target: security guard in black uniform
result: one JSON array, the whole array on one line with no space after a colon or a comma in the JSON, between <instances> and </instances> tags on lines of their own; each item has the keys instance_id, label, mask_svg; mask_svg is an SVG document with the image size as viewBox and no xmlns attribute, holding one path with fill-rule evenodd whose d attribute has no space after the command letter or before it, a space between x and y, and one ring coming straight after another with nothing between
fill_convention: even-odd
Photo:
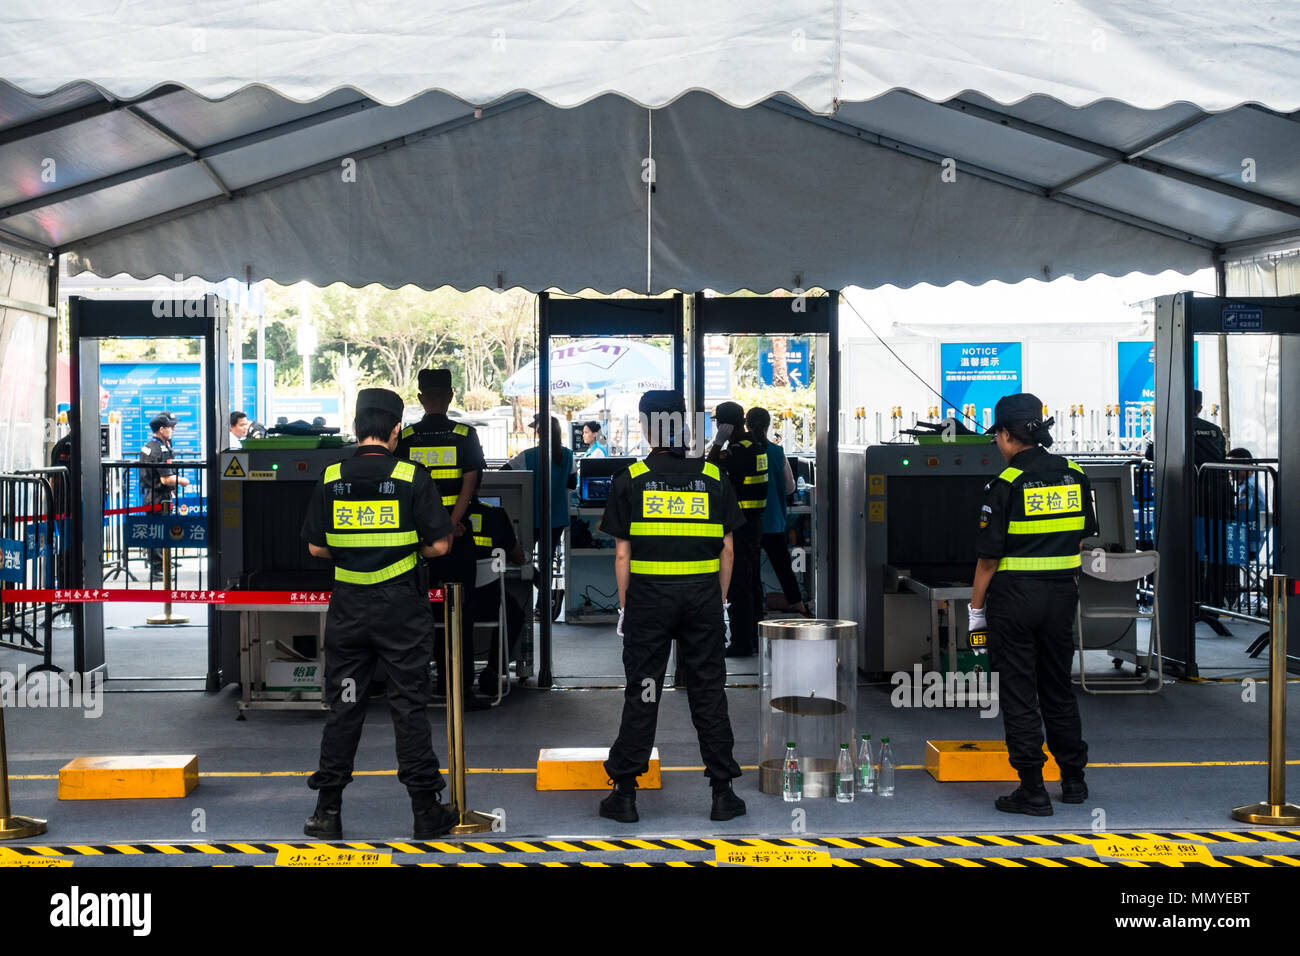
<instances>
[{"instance_id":1,"label":"security guard in black uniform","mask_svg":"<svg viewBox=\"0 0 1300 956\"><path fill-rule=\"evenodd\" d=\"M762 517L767 501L768 472L765 436L753 436L746 431L744 409L736 402L722 402L715 408L715 438L707 459L723 468L747 522L735 535L735 563L730 594L730 645L726 652L728 657L746 657L756 655L758 644L758 622L764 614L760 562L762 538Z\"/></svg>"},{"instance_id":2,"label":"security guard in black uniform","mask_svg":"<svg viewBox=\"0 0 1300 956\"><path fill-rule=\"evenodd\" d=\"M423 470L394 456L404 403L394 391L373 388L360 391L356 404L356 432L360 444L354 457L328 467L315 490L302 532L312 555L333 560L335 581L325 624L325 697L329 707L322 738L319 769L307 782L319 795L317 808L304 827L306 835L331 839L341 838L341 791L351 781L354 757L364 722L370 682L378 660L383 662L396 738L399 781L409 789L414 812L414 839L430 839L451 829L456 816L437 799L445 785L433 747L426 709L432 699L428 665L432 651L434 620L418 556L432 558L446 553L451 547L452 525L434 484Z\"/></svg>"},{"instance_id":3,"label":"security guard in black uniform","mask_svg":"<svg viewBox=\"0 0 1300 956\"><path fill-rule=\"evenodd\" d=\"M671 642L678 641L679 670L684 674L692 720L696 728L705 770L713 790L711 820L727 820L746 813L745 803L733 792L731 781L742 773L732 754L734 742L725 693L723 606L732 576L733 535L746 524L733 492L716 465L685 457L685 405L680 391L649 391L641 398L642 431L654 446L649 456L614 477L600 529L617 539L615 565L620 604L618 634L624 640L625 697L619 734L604 765L615 790L600 803L600 815L621 822L636 822L636 778L648 769Z\"/></svg>"},{"instance_id":4,"label":"security guard in black uniform","mask_svg":"<svg viewBox=\"0 0 1300 956\"><path fill-rule=\"evenodd\" d=\"M476 569L472 536L467 533L466 514L485 465L480 442L474 427L452 421L446 414L453 396L451 372L445 369L422 369L418 377L420 402L426 413L420 421L402 430L396 456L421 464L437 484L442 504L450 513L455 535L450 554L429 563L431 579L434 584L460 582L463 594L467 600L475 589ZM462 653L466 709L481 709L486 706L473 696L473 653ZM437 649L439 693L445 692L446 668L441 660L443 651L440 643Z\"/></svg>"},{"instance_id":5,"label":"security guard in black uniform","mask_svg":"<svg viewBox=\"0 0 1300 956\"><path fill-rule=\"evenodd\" d=\"M522 566L527 560L508 513L502 508L488 505L475 496L471 500L466 518L473 541L476 561L504 559L505 563ZM475 589L470 600L472 620L476 622L499 621L502 602L501 585L494 580ZM504 597L507 660L513 659L514 651L523 627L525 614L523 605L507 590ZM498 632L494 637L488 663L478 677L479 691L486 696L494 696L497 690L500 648L504 645Z\"/></svg>"},{"instance_id":6,"label":"security guard in black uniform","mask_svg":"<svg viewBox=\"0 0 1300 956\"><path fill-rule=\"evenodd\" d=\"M176 468L148 467L140 469L140 483L143 490L143 504L156 512L171 514L173 499L178 488L189 486L189 479L178 475ZM170 463L175 456L171 442L178 419L165 411L151 418L150 425L153 434L141 451L138 461L150 463ZM151 580L161 578L163 571L163 560L161 549L150 549L148 553Z\"/></svg>"},{"instance_id":7,"label":"security guard in black uniform","mask_svg":"<svg viewBox=\"0 0 1300 956\"><path fill-rule=\"evenodd\" d=\"M987 629L990 670L999 677L998 691L1010 761L1022 783L1012 794L996 799L997 810L1041 816L1053 815L1052 803L1042 782L1044 724L1047 744L1061 771L1062 801L1079 804L1089 795L1083 778L1088 753L1070 680L1082 539L1097 533L1090 483L1080 467L1066 458L1048 453L1051 419L1043 423L1041 401L1029 393L1004 396L997 402L991 431L1008 467L985 486L985 501L979 517L978 556L970 608L970 631Z\"/></svg>"}]
</instances>

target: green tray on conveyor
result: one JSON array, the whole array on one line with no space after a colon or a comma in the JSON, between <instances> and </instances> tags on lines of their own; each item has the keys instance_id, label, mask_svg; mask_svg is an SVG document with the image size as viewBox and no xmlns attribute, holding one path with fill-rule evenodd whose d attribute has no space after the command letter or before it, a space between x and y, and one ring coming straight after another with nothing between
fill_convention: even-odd
<instances>
[{"instance_id":1,"label":"green tray on conveyor","mask_svg":"<svg viewBox=\"0 0 1300 956\"><path fill-rule=\"evenodd\" d=\"M992 443L992 436L984 435L954 435L945 437L941 434L915 436L917 445L926 445L954 444L969 445L988 445Z\"/></svg>"},{"instance_id":2,"label":"green tray on conveyor","mask_svg":"<svg viewBox=\"0 0 1300 956\"><path fill-rule=\"evenodd\" d=\"M332 448L342 447L344 443L343 437L338 435L308 435L302 436L286 435L284 436L270 436L260 439L247 438L242 441L242 449L251 450L263 449L270 450L290 450Z\"/></svg>"}]
</instances>

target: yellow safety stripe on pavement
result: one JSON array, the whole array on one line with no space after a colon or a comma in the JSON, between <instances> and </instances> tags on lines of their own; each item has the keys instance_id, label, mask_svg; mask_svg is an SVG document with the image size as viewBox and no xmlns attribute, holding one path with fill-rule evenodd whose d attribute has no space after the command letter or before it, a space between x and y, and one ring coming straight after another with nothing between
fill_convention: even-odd
<instances>
[{"instance_id":1,"label":"yellow safety stripe on pavement","mask_svg":"<svg viewBox=\"0 0 1300 956\"><path fill-rule=\"evenodd\" d=\"M1123 833L1087 833L971 835L912 835L835 837L808 836L784 838L719 838L715 837L643 839L606 837L581 840L532 840L447 842L350 842L339 844L320 842L238 842L205 844L121 843L98 845L11 845L19 853L42 856L104 856L144 854L227 854L260 855L298 849L346 846L353 849L417 854L494 855L505 853L605 853L644 850L708 851L720 845L772 849L787 847L849 849L959 846L970 848L1077 846L1093 847L1101 839L1193 840L1223 848L1243 844L1300 843L1300 831L1250 831L1182 832L1131 831Z\"/></svg>"},{"instance_id":2,"label":"yellow safety stripe on pavement","mask_svg":"<svg viewBox=\"0 0 1300 956\"><path fill-rule=\"evenodd\" d=\"M416 567L417 563L416 555L412 553L406 557L383 568L373 572L356 572L335 566L335 579L340 582L367 585L378 584L396 577Z\"/></svg>"},{"instance_id":3,"label":"yellow safety stripe on pavement","mask_svg":"<svg viewBox=\"0 0 1300 956\"><path fill-rule=\"evenodd\" d=\"M721 538L725 535L722 523L662 522L631 522L629 528L630 536L671 536L694 537L712 537Z\"/></svg>"},{"instance_id":4,"label":"yellow safety stripe on pavement","mask_svg":"<svg viewBox=\"0 0 1300 956\"><path fill-rule=\"evenodd\" d=\"M418 533L412 530L408 532L392 532L342 533L326 532L327 546L349 548L397 547L418 544Z\"/></svg>"},{"instance_id":5,"label":"yellow safety stripe on pavement","mask_svg":"<svg viewBox=\"0 0 1300 956\"><path fill-rule=\"evenodd\" d=\"M720 569L720 559L701 561L691 561L683 562L631 560L630 565L631 573L666 575L680 575L717 573Z\"/></svg>"},{"instance_id":6,"label":"yellow safety stripe on pavement","mask_svg":"<svg viewBox=\"0 0 1300 956\"><path fill-rule=\"evenodd\" d=\"M1002 557L997 567L997 571L1041 571L1064 570L1081 567L1081 555L1076 553L1071 555L1044 557Z\"/></svg>"},{"instance_id":7,"label":"yellow safety stripe on pavement","mask_svg":"<svg viewBox=\"0 0 1300 956\"><path fill-rule=\"evenodd\" d=\"M1079 516L1050 519L1041 519L1021 521L1012 521L1008 523L1007 533L1017 535L1050 534L1064 531L1085 530L1085 517Z\"/></svg>"}]
</instances>

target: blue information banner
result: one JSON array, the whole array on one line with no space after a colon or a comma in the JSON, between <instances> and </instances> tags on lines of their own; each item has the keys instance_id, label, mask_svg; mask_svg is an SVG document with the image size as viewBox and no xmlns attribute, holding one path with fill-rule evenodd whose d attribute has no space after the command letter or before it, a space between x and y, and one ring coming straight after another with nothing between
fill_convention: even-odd
<instances>
[{"instance_id":1,"label":"blue information banner","mask_svg":"<svg viewBox=\"0 0 1300 956\"><path fill-rule=\"evenodd\" d=\"M786 343L785 361L786 371L786 380L791 388L809 388L809 367L810 343L806 340L788 339ZM768 387L774 385L774 375L775 359L770 339L760 339L758 359L760 383Z\"/></svg>"},{"instance_id":2,"label":"blue information banner","mask_svg":"<svg viewBox=\"0 0 1300 956\"><path fill-rule=\"evenodd\" d=\"M1123 422L1127 420L1127 409L1134 406L1153 405L1155 400L1155 365L1154 344L1150 341L1119 341L1117 345L1118 365L1118 398ZM1193 374L1193 387L1199 387L1199 343L1194 343Z\"/></svg>"},{"instance_id":3,"label":"blue information banner","mask_svg":"<svg viewBox=\"0 0 1300 956\"><path fill-rule=\"evenodd\" d=\"M190 548L201 549L207 547L207 516L199 507L190 507L186 513L159 514L155 513L133 514L126 516L125 528L127 547L165 548Z\"/></svg>"},{"instance_id":4,"label":"blue information banner","mask_svg":"<svg viewBox=\"0 0 1300 956\"><path fill-rule=\"evenodd\" d=\"M7 539L0 539L0 550L3 562L0 568L0 581L12 583L24 583L25 579L24 556L24 545L22 541Z\"/></svg>"},{"instance_id":5,"label":"blue information banner","mask_svg":"<svg viewBox=\"0 0 1300 956\"><path fill-rule=\"evenodd\" d=\"M976 408L975 416L977 424L982 425L985 409L992 410L1001 397L1023 391L1021 365L1021 342L989 342L985 343L941 343L941 391L948 406L956 409L959 418L963 406L973 404Z\"/></svg>"},{"instance_id":6,"label":"blue information banner","mask_svg":"<svg viewBox=\"0 0 1300 956\"><path fill-rule=\"evenodd\" d=\"M151 436L149 421L159 412L168 411L180 420L171 440L177 458L200 458L201 376L199 362L166 363L104 362L100 366L100 385L108 394L107 412L120 412L122 425L122 453L126 459L135 459ZM256 399L258 387L257 361L244 361L243 403L235 405L254 419L257 415ZM226 423L217 422L223 438ZM233 383L234 373L232 362L229 373Z\"/></svg>"}]
</instances>

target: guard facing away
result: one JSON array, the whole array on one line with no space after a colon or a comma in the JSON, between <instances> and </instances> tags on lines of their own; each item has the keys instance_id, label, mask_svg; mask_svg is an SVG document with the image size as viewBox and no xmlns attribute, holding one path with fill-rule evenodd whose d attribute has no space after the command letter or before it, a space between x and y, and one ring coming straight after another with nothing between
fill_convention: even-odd
<instances>
[{"instance_id":1,"label":"guard facing away","mask_svg":"<svg viewBox=\"0 0 1300 956\"><path fill-rule=\"evenodd\" d=\"M454 393L450 370L444 369L422 369L418 375L419 400L426 413L422 420L401 430L396 457L420 464L435 481L442 505L449 511L454 531L454 539L450 553L430 563L430 575L434 584L453 581L461 583L464 595L471 595L475 588L476 576L474 545L466 519L472 497L477 489L484 463L481 445L475 429L467 424L455 422L446 415ZM473 697L473 654L462 653L466 695L465 708L471 710L486 707ZM446 669L441 660L442 652L440 647L435 650L438 661L439 693L445 691Z\"/></svg>"},{"instance_id":2,"label":"guard facing away","mask_svg":"<svg viewBox=\"0 0 1300 956\"><path fill-rule=\"evenodd\" d=\"M731 781L742 773L733 756L734 738L726 705L723 607L732 575L734 533L746 524L734 494L716 465L685 457L684 402L680 391L649 391L641 398L642 433L651 437L652 451L646 458L614 477L600 530L616 538L615 568L620 608L617 632L622 639L626 685L620 730L604 766L615 789L600 804L600 815L621 822L637 822L636 778L648 770L671 643L678 641L678 670L684 677L692 719L698 734L701 755L713 792L710 820L729 820L746 812L745 804L733 791Z\"/></svg>"},{"instance_id":3,"label":"guard facing away","mask_svg":"<svg viewBox=\"0 0 1300 956\"><path fill-rule=\"evenodd\" d=\"M1024 392L997 401L991 433L1008 466L986 485L977 538L977 560L969 616L969 630L988 629L989 668L998 675L1000 702L1010 762L1020 776L1020 788L996 801L997 810L1041 816L1053 815L1052 803L1042 781L1044 737L1061 771L1062 801L1079 804L1089 795L1083 777L1088 755L1071 681L1074 621L1077 605L1082 541L1097 532L1090 482L1076 463L1048 452L1051 420L1043 423L1040 399Z\"/></svg>"},{"instance_id":4,"label":"guard facing away","mask_svg":"<svg viewBox=\"0 0 1300 956\"><path fill-rule=\"evenodd\" d=\"M746 522L735 534L735 560L731 591L729 624L731 641L726 656L745 657L756 655L758 647L758 623L765 613L761 581L760 553L762 545L763 517L768 495L768 464L765 435L752 433L747 430L744 410L737 402L722 402L715 409L715 438L707 459L721 467L733 489Z\"/></svg>"},{"instance_id":5,"label":"guard facing away","mask_svg":"<svg viewBox=\"0 0 1300 956\"><path fill-rule=\"evenodd\" d=\"M312 555L334 561L334 581L325 630L325 696L329 709L322 736L319 770L307 780L310 788L319 792L317 808L304 827L306 835L329 839L341 838L341 795L352 776L354 759L365 718L369 686L378 660L387 672L387 692L395 730L399 781L409 789L414 813L414 839L429 839L449 831L456 821L455 814L440 803L439 793L445 786L433 748L427 712L432 693L428 664L432 653L434 621L420 559L442 556L451 549L452 525L433 481L423 469L394 457L404 403L394 391L370 388L357 394L355 427L360 446L353 457L328 467L315 490L302 533Z\"/></svg>"}]
</instances>

